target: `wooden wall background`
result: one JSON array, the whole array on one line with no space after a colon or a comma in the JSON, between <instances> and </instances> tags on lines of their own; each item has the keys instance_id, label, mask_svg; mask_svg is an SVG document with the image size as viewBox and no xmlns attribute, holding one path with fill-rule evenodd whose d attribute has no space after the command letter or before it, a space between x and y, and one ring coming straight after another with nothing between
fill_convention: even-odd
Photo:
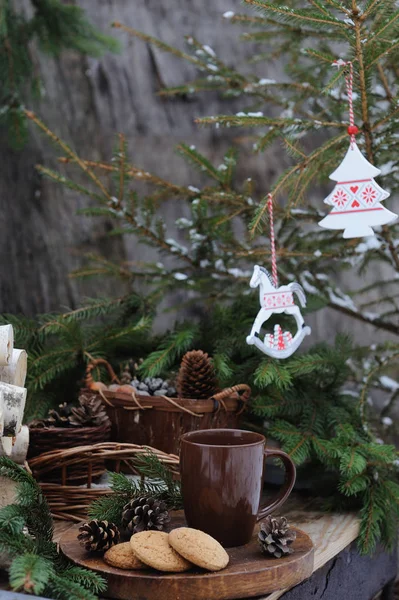
<instances>
[{"instance_id":1,"label":"wooden wall background","mask_svg":"<svg viewBox=\"0 0 399 600\"><path fill-rule=\"evenodd\" d=\"M73 53L64 53L59 60L48 59L33 49L36 71L44 81L45 97L38 105L27 102L56 134L68 141L84 158L109 159L117 132L124 132L129 143L132 160L136 164L187 185L198 183L198 176L171 150L178 142L185 141L207 151L212 158L221 156L238 130L199 128L194 123L194 117L241 109L242 101L229 103L209 94L190 99L164 99L155 94L163 85L177 85L196 75L194 68L173 57L164 54L116 29L111 29L111 22L118 21L183 48L183 36L192 34L215 49L224 60L240 63L255 50L252 46L238 41L239 29L221 17L226 10L243 11L239 0L79 0L89 17L102 31L113 34L122 41L121 55L108 55L98 60L85 58ZM4 131L0 131L1 162L0 171L0 311L30 314L74 307L84 295L105 294L114 290L115 282L102 282L100 290L96 281L82 283L68 278L68 274L82 263L82 255L89 250L101 252L111 258L128 260L152 257L151 251L131 240L107 239L106 234L111 225L105 221L77 216L76 211L88 202L77 194L40 178L35 171L35 163L56 166L55 152L47 139L32 127L29 143L22 151L11 151ZM277 173L287 164L287 157L277 148L259 158L246 149L241 162L242 175L256 177L264 191ZM324 310L315 317L319 338L343 325L341 315L330 315L327 328ZM256 68L263 77L276 78L281 75L280 65L266 62ZM181 211L181 206L168 206L167 221L172 224ZM23 10L30 10L30 0L16 0ZM364 337L366 330L360 323L359 329Z\"/></svg>"}]
</instances>

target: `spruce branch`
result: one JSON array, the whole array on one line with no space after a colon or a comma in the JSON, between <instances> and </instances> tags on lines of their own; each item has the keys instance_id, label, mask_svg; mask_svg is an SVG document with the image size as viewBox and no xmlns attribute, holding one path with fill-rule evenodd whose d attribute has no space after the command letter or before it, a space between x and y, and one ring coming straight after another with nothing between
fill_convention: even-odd
<instances>
[{"instance_id":1,"label":"spruce branch","mask_svg":"<svg viewBox=\"0 0 399 600\"><path fill-rule=\"evenodd\" d=\"M262 12L276 14L284 22L302 23L303 22L310 23L316 26L322 27L326 26L330 27L332 26L341 28L345 28L345 24L331 14L331 16L321 15L319 11L313 12L308 9L300 9L294 10L284 6L275 5L263 0L245 0L245 4L250 4Z\"/></svg>"},{"instance_id":2,"label":"spruce branch","mask_svg":"<svg viewBox=\"0 0 399 600\"><path fill-rule=\"evenodd\" d=\"M0 549L11 556L12 562L9 571L10 585L14 591L22 591L28 594L43 594L49 597L56 597L65 600L96 600L96 593L105 590L105 581L98 575L72 566L66 559L60 560L56 544L52 542L53 532L53 522L49 508L38 484L26 470L5 457L0 457L0 476L9 478L17 484L17 496L16 503L0 509Z\"/></svg>"},{"instance_id":3,"label":"spruce branch","mask_svg":"<svg viewBox=\"0 0 399 600\"><path fill-rule=\"evenodd\" d=\"M184 188L162 178L139 167L130 164L126 167L125 174L130 178L134 178L144 182L149 182L167 189L171 192L178 194L182 193L183 188L187 196L191 194L189 188ZM89 167L103 171L117 173L120 167L102 161L84 160L84 164ZM67 157L59 157L58 160L61 164L67 164L77 162L73 158Z\"/></svg>"},{"instance_id":4,"label":"spruce branch","mask_svg":"<svg viewBox=\"0 0 399 600\"><path fill-rule=\"evenodd\" d=\"M355 32L355 48L359 79L359 85L361 100L361 112L363 123L363 129L366 145L366 152L369 162L374 163L372 139L371 134L371 127L369 119L368 98L364 60L362 38L362 20L359 14L354 11L353 17Z\"/></svg>"},{"instance_id":5,"label":"spruce branch","mask_svg":"<svg viewBox=\"0 0 399 600\"><path fill-rule=\"evenodd\" d=\"M131 27L129 27L119 22L116 21L112 23L112 26L116 28L121 29L126 32L133 36L153 45L163 51L183 59L196 65L200 62L198 58L190 55L171 46L165 43L158 39L144 33Z\"/></svg>"},{"instance_id":6,"label":"spruce branch","mask_svg":"<svg viewBox=\"0 0 399 600\"><path fill-rule=\"evenodd\" d=\"M363 128L366 145L366 154L370 163L374 164L372 129L369 119L368 96L366 81L366 75L365 71L362 38L362 20L355 10L353 16L355 24L356 52L356 58L358 63L359 77L359 84L361 99L361 107L363 123ZM391 238L389 241L390 233L388 227L383 225L383 237L387 240L390 253L393 261L397 269L399 269L399 258ZM396 11L394 15L395 19L399 17L399 11Z\"/></svg>"},{"instance_id":7,"label":"spruce branch","mask_svg":"<svg viewBox=\"0 0 399 600\"><path fill-rule=\"evenodd\" d=\"M105 51L117 52L120 48L118 41L101 33L86 19L84 11L79 6L64 4L56 0L32 0L35 12L30 27L39 40L40 48L45 52L53 56L59 56L63 48L73 49L85 54L97 57L103 55Z\"/></svg>"},{"instance_id":8,"label":"spruce branch","mask_svg":"<svg viewBox=\"0 0 399 600\"><path fill-rule=\"evenodd\" d=\"M289 168L280 178L272 188L271 193L275 196L282 192L292 177L298 172L302 172L309 164L311 162L320 158L323 154L346 138L347 134L346 133L329 140L324 144L314 151L302 161ZM255 212L253 219L250 226L250 233L253 237L260 227L267 213L267 197L265 197Z\"/></svg>"},{"instance_id":9,"label":"spruce branch","mask_svg":"<svg viewBox=\"0 0 399 600\"><path fill-rule=\"evenodd\" d=\"M187 146L186 144L179 144L176 149L177 153L187 158L189 162L195 166L201 170L199 171L204 171L211 177L220 183L224 183L224 178L222 172L219 172L206 157L199 152L195 148Z\"/></svg>"},{"instance_id":10,"label":"spruce branch","mask_svg":"<svg viewBox=\"0 0 399 600\"><path fill-rule=\"evenodd\" d=\"M35 554L27 553L15 558L12 563L9 572L9 579L11 587L16 591L22 591L27 594L31 594L38 595L42 593L47 585L53 572L51 562L47 559Z\"/></svg>"},{"instance_id":11,"label":"spruce branch","mask_svg":"<svg viewBox=\"0 0 399 600\"><path fill-rule=\"evenodd\" d=\"M364 21L371 16L371 14L377 10L378 10L378 5L380 5L381 4L383 0L370 0L366 5L365 9L362 15L361 16L362 21Z\"/></svg>"},{"instance_id":12,"label":"spruce branch","mask_svg":"<svg viewBox=\"0 0 399 600\"><path fill-rule=\"evenodd\" d=\"M366 46L373 44L385 34L388 28L392 27L399 19L399 10L393 12L389 16L377 30L372 33L366 42Z\"/></svg>"},{"instance_id":13,"label":"spruce branch","mask_svg":"<svg viewBox=\"0 0 399 600\"><path fill-rule=\"evenodd\" d=\"M111 196L103 184L94 173L78 156L70 147L55 134L31 111L25 110L26 117L32 121L51 139L53 143L59 146L70 158L76 162L79 166L95 184L100 190L108 201L112 201Z\"/></svg>"},{"instance_id":14,"label":"spruce branch","mask_svg":"<svg viewBox=\"0 0 399 600\"><path fill-rule=\"evenodd\" d=\"M355 311L347 307L337 303L333 301L329 301L328 305L336 311L346 315L354 319L373 326L377 328L394 334L399 336L399 325L395 325L394 323L388 322L380 318L371 318L366 314L362 313L359 311Z\"/></svg>"},{"instance_id":15,"label":"spruce branch","mask_svg":"<svg viewBox=\"0 0 399 600\"><path fill-rule=\"evenodd\" d=\"M380 62L379 63L377 58L376 60L372 60L374 65L374 62L378 62L377 67L379 77L383 85L386 95L387 98L389 102L396 104L394 101L394 97L390 89L388 81L383 68ZM368 68L370 68L370 64L369 62ZM398 45L399 47L399 43L398 41Z\"/></svg>"},{"instance_id":16,"label":"spruce branch","mask_svg":"<svg viewBox=\"0 0 399 600\"><path fill-rule=\"evenodd\" d=\"M123 507L134 498L145 496L150 496L164 501L169 508L178 509L182 507L182 500L180 482L175 480L172 473L149 448L145 453L137 455L134 461L134 466L142 477L139 481L134 480L121 473L109 473L111 493L96 500L90 505L88 513L91 518L111 521L119 526L121 525Z\"/></svg>"},{"instance_id":17,"label":"spruce branch","mask_svg":"<svg viewBox=\"0 0 399 600\"><path fill-rule=\"evenodd\" d=\"M140 367L140 372L144 375L150 377L158 376L173 364L177 357L181 357L192 345L194 339L198 332L198 324L185 324L167 338L162 344L160 349L150 354L144 361Z\"/></svg>"},{"instance_id":18,"label":"spruce branch","mask_svg":"<svg viewBox=\"0 0 399 600\"><path fill-rule=\"evenodd\" d=\"M382 50L374 56L372 60L368 62L367 66L366 71L370 70L374 65L380 61L389 57L389 55L397 50L399 45L399 41L398 43L388 45L382 48ZM382 67L379 67L380 77L382 74L382 80L384 87L387 83ZM388 99L392 102L393 98L388 90L388 96L387 94ZM378 63L377 66L378 69Z\"/></svg>"}]
</instances>

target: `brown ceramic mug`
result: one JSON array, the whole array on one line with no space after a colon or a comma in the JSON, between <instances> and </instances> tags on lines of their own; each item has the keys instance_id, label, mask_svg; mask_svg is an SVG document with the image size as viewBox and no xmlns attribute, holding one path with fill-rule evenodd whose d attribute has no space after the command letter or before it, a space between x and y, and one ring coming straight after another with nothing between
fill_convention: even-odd
<instances>
[{"instance_id":1,"label":"brown ceramic mug","mask_svg":"<svg viewBox=\"0 0 399 600\"><path fill-rule=\"evenodd\" d=\"M257 521L263 518L285 502L291 491L295 482L296 474L295 465L287 454L277 449L267 449L265 436L250 431L226 429L192 431L183 435L181 439L180 468L184 510L188 526L201 530L211 535L226 547L243 545L250 541ZM278 457L283 461L286 471L285 482L277 495L269 500L266 505L260 508L260 500L263 487L263 478L265 457Z\"/></svg>"}]
</instances>

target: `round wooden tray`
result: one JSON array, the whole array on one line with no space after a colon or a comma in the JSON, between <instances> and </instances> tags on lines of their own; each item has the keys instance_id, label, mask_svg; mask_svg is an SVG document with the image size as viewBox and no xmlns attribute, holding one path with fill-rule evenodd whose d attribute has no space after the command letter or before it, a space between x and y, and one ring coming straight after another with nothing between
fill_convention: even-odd
<instances>
[{"instance_id":1,"label":"round wooden tray","mask_svg":"<svg viewBox=\"0 0 399 600\"><path fill-rule=\"evenodd\" d=\"M198 568L185 573L175 574L164 574L151 569L140 571L128 571L114 568L106 564L102 558L87 554L80 546L77 540L78 524L67 531L60 540L60 547L63 553L76 564L96 571L102 574L108 581L107 597L122 600L192 600L231 600L241 598L249 598L272 592L276 590L294 586L310 576L313 571L314 551L312 541L306 533L297 529L297 538L293 545L295 552L287 557L280 559L269 559L262 555L256 538L259 527L257 527L251 542L244 546L227 549L231 561L227 568L218 572L206 572ZM173 527L183 526L184 522L181 516L173 519Z\"/></svg>"}]
</instances>

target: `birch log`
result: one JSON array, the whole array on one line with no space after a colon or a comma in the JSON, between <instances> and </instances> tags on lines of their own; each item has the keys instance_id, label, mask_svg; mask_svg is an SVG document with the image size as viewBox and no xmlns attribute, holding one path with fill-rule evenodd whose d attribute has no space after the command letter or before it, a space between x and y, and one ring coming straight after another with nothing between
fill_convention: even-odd
<instances>
[{"instance_id":1,"label":"birch log","mask_svg":"<svg viewBox=\"0 0 399 600\"><path fill-rule=\"evenodd\" d=\"M3 399L3 395L0 391L0 445L3 434L4 428L4 412Z\"/></svg>"},{"instance_id":2,"label":"birch log","mask_svg":"<svg viewBox=\"0 0 399 600\"><path fill-rule=\"evenodd\" d=\"M0 382L0 391L2 396L2 400L4 417L4 422L3 437L14 437L20 432L25 407L27 391L26 388L12 385L6 383Z\"/></svg>"},{"instance_id":3,"label":"birch log","mask_svg":"<svg viewBox=\"0 0 399 600\"><path fill-rule=\"evenodd\" d=\"M12 325L5 325L0 327L0 366L5 366L9 364L13 349L14 338L13 333L13 329Z\"/></svg>"},{"instance_id":4,"label":"birch log","mask_svg":"<svg viewBox=\"0 0 399 600\"><path fill-rule=\"evenodd\" d=\"M0 381L6 383L21 387L23 387L25 383L27 372L27 354L25 350L13 349L9 365L0 367Z\"/></svg>"},{"instance_id":5,"label":"birch log","mask_svg":"<svg viewBox=\"0 0 399 600\"><path fill-rule=\"evenodd\" d=\"M6 456L10 457L12 453L13 445L13 438L9 437L0 437L0 456Z\"/></svg>"},{"instance_id":6,"label":"birch log","mask_svg":"<svg viewBox=\"0 0 399 600\"><path fill-rule=\"evenodd\" d=\"M0 456L9 456L16 464L23 465L26 461L29 443L29 427L24 424L19 432L15 438L2 438L0 442Z\"/></svg>"},{"instance_id":7,"label":"birch log","mask_svg":"<svg viewBox=\"0 0 399 600\"><path fill-rule=\"evenodd\" d=\"M15 503L17 496L17 483L6 477L0 476L0 509L11 504ZM6 569L10 566L11 562L11 558L8 554L4 552L0 552L0 569ZM0 592L0 597L2 597L2 592Z\"/></svg>"}]
</instances>

